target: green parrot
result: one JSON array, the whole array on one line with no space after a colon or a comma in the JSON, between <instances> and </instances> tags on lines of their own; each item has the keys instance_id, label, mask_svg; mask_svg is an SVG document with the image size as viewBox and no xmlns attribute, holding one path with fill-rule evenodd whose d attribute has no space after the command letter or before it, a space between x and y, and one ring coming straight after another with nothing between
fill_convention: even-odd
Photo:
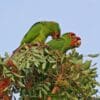
<instances>
[{"instance_id":1,"label":"green parrot","mask_svg":"<svg viewBox=\"0 0 100 100\"><path fill-rule=\"evenodd\" d=\"M45 40L46 40L48 36L52 36L53 39L56 39L60 37L60 27L58 23L53 21L42 21L38 22L32 25L32 26L29 30L25 35L22 40L20 45L23 45L24 43L28 44L26 43L32 43L33 44L39 42L45 42Z\"/></svg>"},{"instance_id":2,"label":"green parrot","mask_svg":"<svg viewBox=\"0 0 100 100\"><path fill-rule=\"evenodd\" d=\"M58 39L54 39L48 42L47 43L47 44L50 48L54 50L58 50L64 53L68 50L76 47L79 47L81 43L81 38L75 35L75 33L71 32L67 32L69 33L66 33L63 35Z\"/></svg>"}]
</instances>

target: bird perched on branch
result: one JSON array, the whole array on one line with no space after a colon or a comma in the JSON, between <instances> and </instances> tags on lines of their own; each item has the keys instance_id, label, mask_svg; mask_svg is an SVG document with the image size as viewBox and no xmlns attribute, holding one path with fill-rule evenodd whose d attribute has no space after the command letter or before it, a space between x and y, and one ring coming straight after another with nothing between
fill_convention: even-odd
<instances>
[{"instance_id":1,"label":"bird perched on branch","mask_svg":"<svg viewBox=\"0 0 100 100\"><path fill-rule=\"evenodd\" d=\"M22 46L25 42L25 44L29 43L33 44L39 42L45 42L45 40L46 40L48 36L52 36L53 39L56 39L60 37L60 27L58 23L53 21L41 21L39 22L38 22L32 25L32 26L27 33L26 33L21 42L21 44Z\"/></svg>"},{"instance_id":2,"label":"bird perched on branch","mask_svg":"<svg viewBox=\"0 0 100 100\"><path fill-rule=\"evenodd\" d=\"M54 39L48 42L47 43L48 46L54 50L58 50L64 53L68 50L76 47L79 47L81 43L81 38L77 36L76 35L76 34L72 32L67 32L69 33L66 33L63 35L58 39Z\"/></svg>"}]
</instances>

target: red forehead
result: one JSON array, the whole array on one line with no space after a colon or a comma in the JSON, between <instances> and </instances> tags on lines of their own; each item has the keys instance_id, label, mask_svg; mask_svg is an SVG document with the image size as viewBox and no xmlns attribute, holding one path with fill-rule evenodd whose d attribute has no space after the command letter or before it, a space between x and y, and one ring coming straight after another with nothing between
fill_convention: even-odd
<instances>
[{"instance_id":1,"label":"red forehead","mask_svg":"<svg viewBox=\"0 0 100 100\"><path fill-rule=\"evenodd\" d=\"M69 32L68 35L71 39L72 38L76 36L77 35L73 32Z\"/></svg>"},{"instance_id":2,"label":"red forehead","mask_svg":"<svg viewBox=\"0 0 100 100\"><path fill-rule=\"evenodd\" d=\"M72 36L75 36L75 33L74 32L70 32L68 33Z\"/></svg>"}]
</instances>

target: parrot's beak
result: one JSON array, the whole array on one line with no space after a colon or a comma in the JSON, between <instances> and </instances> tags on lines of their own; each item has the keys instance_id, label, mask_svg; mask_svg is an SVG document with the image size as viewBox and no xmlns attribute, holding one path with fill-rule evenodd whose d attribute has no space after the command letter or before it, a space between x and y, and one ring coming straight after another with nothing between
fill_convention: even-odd
<instances>
[{"instance_id":1,"label":"parrot's beak","mask_svg":"<svg viewBox=\"0 0 100 100\"><path fill-rule=\"evenodd\" d=\"M81 38L76 36L77 37L72 38L71 46L74 47L79 47L81 44Z\"/></svg>"},{"instance_id":2,"label":"parrot's beak","mask_svg":"<svg viewBox=\"0 0 100 100\"><path fill-rule=\"evenodd\" d=\"M55 31L52 35L53 40L54 39L56 39L60 38L60 33L56 32Z\"/></svg>"},{"instance_id":3,"label":"parrot's beak","mask_svg":"<svg viewBox=\"0 0 100 100\"><path fill-rule=\"evenodd\" d=\"M76 41L75 46L78 47L81 45L81 38L80 37L76 37Z\"/></svg>"}]
</instances>

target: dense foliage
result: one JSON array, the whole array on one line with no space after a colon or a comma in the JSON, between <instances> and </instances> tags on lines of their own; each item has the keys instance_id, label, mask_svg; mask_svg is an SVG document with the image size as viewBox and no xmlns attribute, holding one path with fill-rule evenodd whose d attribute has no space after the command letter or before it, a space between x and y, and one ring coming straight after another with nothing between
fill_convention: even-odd
<instances>
[{"instance_id":1,"label":"dense foliage","mask_svg":"<svg viewBox=\"0 0 100 100\"><path fill-rule=\"evenodd\" d=\"M72 51L65 53L67 54L62 54L61 52L56 50L52 50L51 48L44 45L38 46L31 46L25 45L22 47L11 56L10 56L6 53L5 57L4 58L0 57L0 97L5 99L4 100L12 95L12 92L18 92L18 90L21 94L21 100L31 100L79 100L79 99L84 100L91 100L92 96L98 91L94 88L98 85L99 85L97 81L96 82L97 72L97 67L95 67L95 64L92 64L92 60L83 60L83 55L78 53L75 49L71 50ZM87 56L94 57L99 55L89 55Z\"/></svg>"}]
</instances>

